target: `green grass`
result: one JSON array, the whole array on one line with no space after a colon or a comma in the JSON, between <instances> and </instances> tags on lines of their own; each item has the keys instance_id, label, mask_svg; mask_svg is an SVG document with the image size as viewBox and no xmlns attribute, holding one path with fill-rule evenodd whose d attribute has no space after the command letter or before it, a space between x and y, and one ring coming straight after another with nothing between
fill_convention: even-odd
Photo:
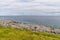
<instances>
[{"instance_id":1,"label":"green grass","mask_svg":"<svg viewBox=\"0 0 60 40\"><path fill-rule=\"evenodd\" d=\"M10 27L2 26L0 24L0 40L60 40L60 34L55 34L43 32L34 32L30 30L28 30L24 28L18 29L19 28L15 28L8 26Z\"/></svg>"}]
</instances>

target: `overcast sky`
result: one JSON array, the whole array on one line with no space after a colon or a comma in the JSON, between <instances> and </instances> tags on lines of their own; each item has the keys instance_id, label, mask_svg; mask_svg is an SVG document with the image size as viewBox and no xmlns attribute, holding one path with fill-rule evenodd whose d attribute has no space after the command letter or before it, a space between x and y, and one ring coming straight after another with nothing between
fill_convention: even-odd
<instances>
[{"instance_id":1,"label":"overcast sky","mask_svg":"<svg viewBox=\"0 0 60 40\"><path fill-rule=\"evenodd\" d=\"M60 0L0 0L0 15L41 15L54 16L60 16Z\"/></svg>"}]
</instances>

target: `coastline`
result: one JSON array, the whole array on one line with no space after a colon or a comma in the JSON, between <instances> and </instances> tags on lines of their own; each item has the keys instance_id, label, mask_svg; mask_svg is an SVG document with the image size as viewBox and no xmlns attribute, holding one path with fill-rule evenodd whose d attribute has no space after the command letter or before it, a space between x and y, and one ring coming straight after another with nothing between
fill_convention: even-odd
<instances>
[{"instance_id":1,"label":"coastline","mask_svg":"<svg viewBox=\"0 0 60 40\"><path fill-rule=\"evenodd\" d=\"M4 20L9 19L10 20L14 20L18 22L21 22L31 24L29 23L34 24L38 24L46 26L49 26L58 27L59 29L60 25L60 16L0 16L0 21L1 19Z\"/></svg>"},{"instance_id":2,"label":"coastline","mask_svg":"<svg viewBox=\"0 0 60 40\"><path fill-rule=\"evenodd\" d=\"M7 26L11 26L17 28L25 28L29 30L32 30L38 32L45 32L57 34L60 34L60 30L59 32L60 28L56 28L51 26L47 26L35 24L29 24L21 22L17 22L13 20L0 20L0 25Z\"/></svg>"}]
</instances>

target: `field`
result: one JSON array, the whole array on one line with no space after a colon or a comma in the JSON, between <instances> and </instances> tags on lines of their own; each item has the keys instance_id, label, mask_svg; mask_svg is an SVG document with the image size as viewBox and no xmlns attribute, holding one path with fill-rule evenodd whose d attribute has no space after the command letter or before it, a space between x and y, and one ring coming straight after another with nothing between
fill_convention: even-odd
<instances>
[{"instance_id":1,"label":"field","mask_svg":"<svg viewBox=\"0 0 60 40\"><path fill-rule=\"evenodd\" d=\"M60 34L56 34L43 32L35 32L31 30L27 30L26 28L22 28L20 29L9 26L1 26L0 24L0 40L60 40Z\"/></svg>"}]
</instances>

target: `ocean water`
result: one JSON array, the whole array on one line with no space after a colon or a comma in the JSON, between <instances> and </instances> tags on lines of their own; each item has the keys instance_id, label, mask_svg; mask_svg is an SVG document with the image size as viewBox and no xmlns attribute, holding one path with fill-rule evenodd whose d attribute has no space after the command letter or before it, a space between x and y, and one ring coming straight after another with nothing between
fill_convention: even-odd
<instances>
[{"instance_id":1,"label":"ocean water","mask_svg":"<svg viewBox=\"0 0 60 40\"><path fill-rule=\"evenodd\" d=\"M60 16L0 16L0 20L7 20L5 19L14 20L20 22L28 23L33 24L38 24L42 25L49 26L59 27L60 29Z\"/></svg>"}]
</instances>

